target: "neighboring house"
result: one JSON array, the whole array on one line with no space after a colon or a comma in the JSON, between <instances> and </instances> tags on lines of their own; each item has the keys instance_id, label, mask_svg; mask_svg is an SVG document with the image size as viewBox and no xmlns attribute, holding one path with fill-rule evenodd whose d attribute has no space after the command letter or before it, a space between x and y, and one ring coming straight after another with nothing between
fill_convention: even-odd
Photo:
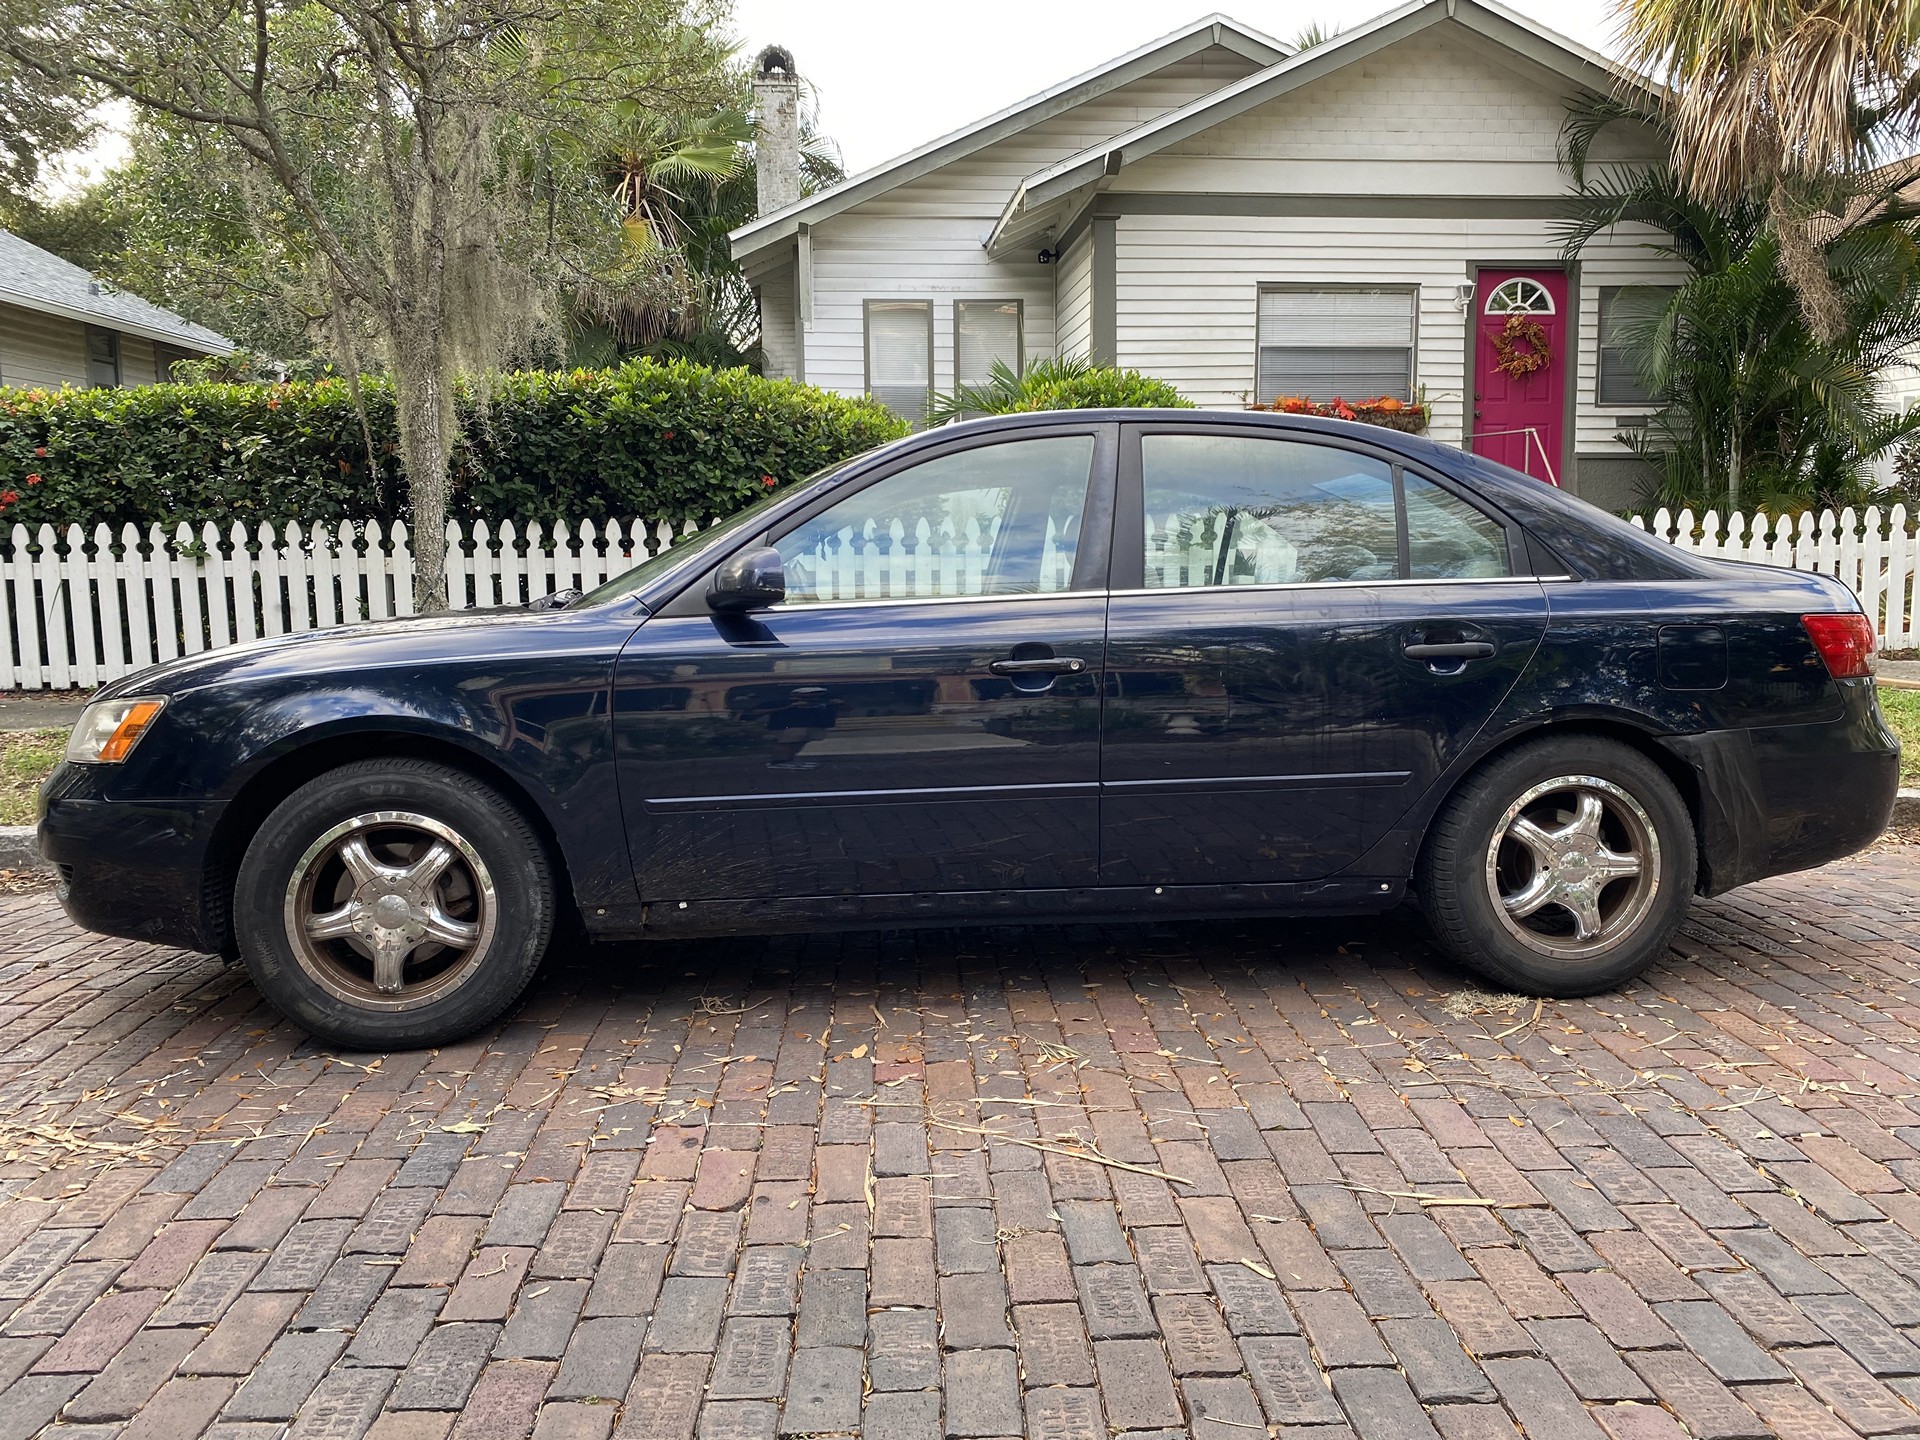
<instances>
[{"instance_id":1,"label":"neighboring house","mask_svg":"<svg viewBox=\"0 0 1920 1440\"><path fill-rule=\"evenodd\" d=\"M0 385L19 387L130 386L165 380L174 360L234 351L234 343L219 334L95 278L85 270L0 229Z\"/></svg>"},{"instance_id":2,"label":"neighboring house","mask_svg":"<svg viewBox=\"0 0 1920 1440\"><path fill-rule=\"evenodd\" d=\"M1646 469L1617 436L1649 408L1634 376L1604 339L1606 311L1618 286L1677 282L1685 272L1652 231L1623 225L1565 265L1558 230L1570 186L1557 150L1570 101L1642 83L1592 52L1485 0L1423 0L1299 53L1217 15L829 190L764 213L732 236L734 252L759 292L767 370L847 393L869 392L917 420L933 391L984 378L991 361L1077 354L1165 378L1202 406L1233 407L1280 396L1427 399L1435 439L1473 447L1613 507L1631 503ZM1523 308L1551 353L1545 369L1515 380L1499 371L1495 336ZM1652 161L1661 151L1653 134L1615 125L1596 148L1595 163Z\"/></svg>"}]
</instances>

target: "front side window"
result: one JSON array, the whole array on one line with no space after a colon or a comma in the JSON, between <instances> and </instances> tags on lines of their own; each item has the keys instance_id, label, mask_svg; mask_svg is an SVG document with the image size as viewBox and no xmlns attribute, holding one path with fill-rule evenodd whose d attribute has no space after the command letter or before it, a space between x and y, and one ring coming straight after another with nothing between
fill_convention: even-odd
<instances>
[{"instance_id":1,"label":"front side window","mask_svg":"<svg viewBox=\"0 0 1920 1440\"><path fill-rule=\"evenodd\" d=\"M1398 537L1393 474L1385 463L1339 448L1255 437L1190 435L1145 435L1140 440L1145 518L1145 586L1157 588L1392 579L1398 576Z\"/></svg>"},{"instance_id":2,"label":"front side window","mask_svg":"<svg viewBox=\"0 0 1920 1440\"><path fill-rule=\"evenodd\" d=\"M1350 402L1388 396L1408 403L1412 400L1416 292L1410 289L1305 289L1263 287L1258 297L1257 398L1263 405L1285 396L1324 402L1339 398Z\"/></svg>"},{"instance_id":3,"label":"front side window","mask_svg":"<svg viewBox=\"0 0 1920 1440\"><path fill-rule=\"evenodd\" d=\"M903 599L1043 593L1069 589L1094 450L1092 435L1037 437L981 446L931 459L869 485L798 525L775 542L783 560L789 605L863 599Z\"/></svg>"},{"instance_id":4,"label":"front side window","mask_svg":"<svg viewBox=\"0 0 1920 1440\"><path fill-rule=\"evenodd\" d=\"M961 386L980 386L990 380L996 361L1017 375L1023 371L1022 306L1020 301L963 300L955 302L954 317L955 381Z\"/></svg>"},{"instance_id":5,"label":"front side window","mask_svg":"<svg viewBox=\"0 0 1920 1440\"><path fill-rule=\"evenodd\" d=\"M868 301L865 309L867 390L869 394L915 427L925 424L932 396L932 304L928 301Z\"/></svg>"}]
</instances>

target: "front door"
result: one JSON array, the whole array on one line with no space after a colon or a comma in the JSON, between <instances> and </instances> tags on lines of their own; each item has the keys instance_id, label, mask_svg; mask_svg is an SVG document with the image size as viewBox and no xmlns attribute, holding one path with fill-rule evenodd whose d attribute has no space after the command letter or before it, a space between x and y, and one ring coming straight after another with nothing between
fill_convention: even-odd
<instances>
[{"instance_id":1,"label":"front door","mask_svg":"<svg viewBox=\"0 0 1920 1440\"><path fill-rule=\"evenodd\" d=\"M1567 309L1568 281L1564 271L1543 269L1523 271L1481 270L1476 283L1478 309L1472 435L1472 451L1552 484L1560 484L1568 377Z\"/></svg>"},{"instance_id":2,"label":"front door","mask_svg":"<svg viewBox=\"0 0 1920 1440\"><path fill-rule=\"evenodd\" d=\"M1091 480L1107 503L1117 426L1066 425L1041 434L968 440L825 502L766 539L782 554L787 602L747 617L713 616L693 593L641 626L619 661L614 718L622 800L640 892L649 904L1068 888L1094 884L1097 872L1099 711L1105 624L1105 535L1082 536Z\"/></svg>"},{"instance_id":3,"label":"front door","mask_svg":"<svg viewBox=\"0 0 1920 1440\"><path fill-rule=\"evenodd\" d=\"M1332 438L1169 426L1143 427L1125 457L1114 548L1103 759L1101 882L1112 885L1248 884L1315 881L1361 862L1482 727L1526 667L1543 634L1547 610L1540 583L1522 574L1509 528L1436 481Z\"/></svg>"}]
</instances>

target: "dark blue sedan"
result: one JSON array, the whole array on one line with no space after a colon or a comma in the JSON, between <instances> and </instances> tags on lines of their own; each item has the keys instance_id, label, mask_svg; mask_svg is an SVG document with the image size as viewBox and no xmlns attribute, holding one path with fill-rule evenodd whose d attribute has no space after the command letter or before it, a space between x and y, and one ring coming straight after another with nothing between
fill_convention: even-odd
<instances>
[{"instance_id":1,"label":"dark blue sedan","mask_svg":"<svg viewBox=\"0 0 1920 1440\"><path fill-rule=\"evenodd\" d=\"M1851 593L1831 578L1686 554L1533 479L1420 439L1337 422L1225 413L1089 411L989 419L923 434L845 463L566 603L370 624L237 647L166 664L102 689L46 788L41 840L73 918L91 929L237 956L280 1010L328 1041L373 1049L444 1042L497 1018L527 988L559 923L599 936L679 936L975 922L1371 912L1417 898L1443 950L1502 987L1571 996L1619 985L1662 953L1692 898L1848 854L1881 832L1896 792L1898 755L1870 680L1873 628Z\"/></svg>"}]
</instances>

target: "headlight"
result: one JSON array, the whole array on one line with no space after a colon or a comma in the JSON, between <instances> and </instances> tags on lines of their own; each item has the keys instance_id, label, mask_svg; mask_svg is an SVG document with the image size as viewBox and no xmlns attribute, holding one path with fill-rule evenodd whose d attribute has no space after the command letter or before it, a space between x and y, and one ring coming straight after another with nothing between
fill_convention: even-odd
<instances>
[{"instance_id":1,"label":"headlight","mask_svg":"<svg viewBox=\"0 0 1920 1440\"><path fill-rule=\"evenodd\" d=\"M72 733L65 751L65 758L68 762L111 764L123 762L165 708L165 697L140 697L99 702L88 706Z\"/></svg>"}]
</instances>

